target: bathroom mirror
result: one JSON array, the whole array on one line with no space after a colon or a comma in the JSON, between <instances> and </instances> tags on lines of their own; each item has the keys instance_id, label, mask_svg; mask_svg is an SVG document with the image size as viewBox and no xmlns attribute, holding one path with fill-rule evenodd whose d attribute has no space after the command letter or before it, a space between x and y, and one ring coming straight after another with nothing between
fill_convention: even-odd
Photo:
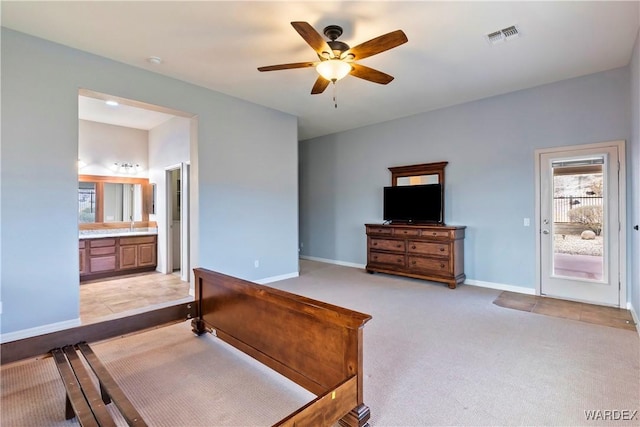
<instances>
[{"instance_id":1,"label":"bathroom mirror","mask_svg":"<svg viewBox=\"0 0 640 427\"><path fill-rule=\"evenodd\" d=\"M80 175L78 189L78 216L80 224L118 223L122 222L127 223L142 221L148 221L151 206L152 190L146 178L136 178L104 176Z\"/></svg>"},{"instance_id":2,"label":"bathroom mirror","mask_svg":"<svg viewBox=\"0 0 640 427\"><path fill-rule=\"evenodd\" d=\"M105 183L104 187L103 222L138 221L142 221L142 188L141 184L114 183Z\"/></svg>"}]
</instances>

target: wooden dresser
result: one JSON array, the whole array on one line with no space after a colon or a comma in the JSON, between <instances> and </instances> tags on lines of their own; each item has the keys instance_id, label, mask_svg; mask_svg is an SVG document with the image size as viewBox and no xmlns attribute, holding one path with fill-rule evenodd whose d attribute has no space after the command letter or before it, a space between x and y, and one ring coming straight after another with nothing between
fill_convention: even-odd
<instances>
[{"instance_id":1,"label":"wooden dresser","mask_svg":"<svg viewBox=\"0 0 640 427\"><path fill-rule=\"evenodd\" d=\"M367 261L366 270L370 273L378 272L399 275L445 283L452 289L465 280L464 267L464 244L465 226L411 225L393 225L365 224L367 236Z\"/></svg>"}]
</instances>

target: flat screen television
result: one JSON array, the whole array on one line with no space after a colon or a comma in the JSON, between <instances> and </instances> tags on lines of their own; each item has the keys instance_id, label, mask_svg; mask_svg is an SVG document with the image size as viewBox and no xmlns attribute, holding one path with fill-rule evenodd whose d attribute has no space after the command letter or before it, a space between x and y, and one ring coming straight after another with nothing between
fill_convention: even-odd
<instances>
[{"instance_id":1,"label":"flat screen television","mask_svg":"<svg viewBox=\"0 0 640 427\"><path fill-rule=\"evenodd\" d=\"M422 185L384 187L383 200L383 219L392 223L432 223L443 224L442 205L442 188L441 184L428 184Z\"/></svg>"}]
</instances>

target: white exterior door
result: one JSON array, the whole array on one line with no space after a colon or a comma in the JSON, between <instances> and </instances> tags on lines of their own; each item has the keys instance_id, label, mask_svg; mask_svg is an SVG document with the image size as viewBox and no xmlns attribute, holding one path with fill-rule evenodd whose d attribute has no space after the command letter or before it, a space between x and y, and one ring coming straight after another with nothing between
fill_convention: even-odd
<instances>
[{"instance_id":1,"label":"white exterior door","mask_svg":"<svg viewBox=\"0 0 640 427\"><path fill-rule=\"evenodd\" d=\"M539 214L536 218L539 232L539 293L543 295L604 305L620 306L622 281L621 254L622 218L624 214L624 197L620 196L624 187L619 178L621 158L624 154L624 144L612 143L573 149L537 151Z\"/></svg>"}]
</instances>

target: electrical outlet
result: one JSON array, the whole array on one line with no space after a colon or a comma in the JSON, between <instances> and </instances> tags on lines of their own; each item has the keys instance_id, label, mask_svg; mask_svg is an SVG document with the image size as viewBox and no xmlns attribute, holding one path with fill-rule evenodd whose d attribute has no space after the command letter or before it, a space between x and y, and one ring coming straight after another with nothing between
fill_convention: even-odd
<instances>
[{"instance_id":1,"label":"electrical outlet","mask_svg":"<svg viewBox=\"0 0 640 427\"><path fill-rule=\"evenodd\" d=\"M525 227L529 227L530 225L530 218L524 218L523 224Z\"/></svg>"},{"instance_id":2,"label":"electrical outlet","mask_svg":"<svg viewBox=\"0 0 640 427\"><path fill-rule=\"evenodd\" d=\"M254 266L255 268L259 268L259 260L255 260L254 262Z\"/></svg>"}]
</instances>

